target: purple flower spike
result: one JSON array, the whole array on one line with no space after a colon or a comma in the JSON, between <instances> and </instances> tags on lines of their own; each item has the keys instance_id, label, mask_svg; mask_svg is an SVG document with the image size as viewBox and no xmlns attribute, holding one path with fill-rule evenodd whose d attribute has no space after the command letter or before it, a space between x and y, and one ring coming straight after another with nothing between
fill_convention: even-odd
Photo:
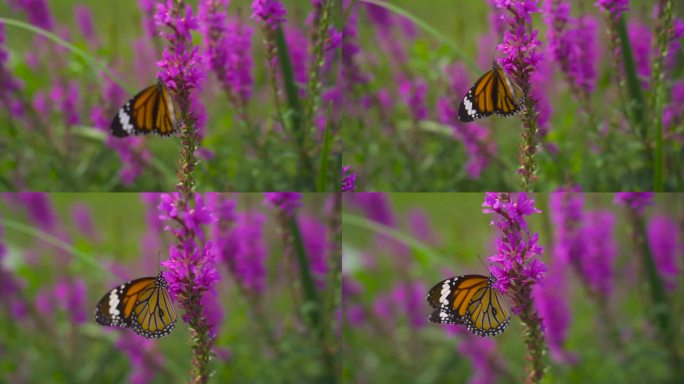
<instances>
[{"instance_id":1,"label":"purple flower spike","mask_svg":"<svg viewBox=\"0 0 684 384\"><path fill-rule=\"evenodd\" d=\"M543 249L538 243L538 234L529 232L526 217L540 212L535 206L535 201L523 193L514 194L506 193L487 193L483 205L483 213L494 215L491 223L499 232L496 241L497 253L489 258L492 263L490 272L495 279L494 287L507 293L512 299L512 311L519 316L522 322L526 346L527 373L529 382L538 382L542 379L545 366L542 358L547 345L542 330L542 321L536 310L531 290L541 282L547 269L539 259Z\"/></svg>"},{"instance_id":2,"label":"purple flower spike","mask_svg":"<svg viewBox=\"0 0 684 384\"><path fill-rule=\"evenodd\" d=\"M272 29L276 29L281 24L285 22L286 10L280 0L253 0L252 5L252 13L251 18L259 20Z\"/></svg>"},{"instance_id":3,"label":"purple flower spike","mask_svg":"<svg viewBox=\"0 0 684 384\"><path fill-rule=\"evenodd\" d=\"M346 165L342 167L342 192L351 192L355 191L356 187L357 175L351 169L350 165Z\"/></svg>"},{"instance_id":4,"label":"purple flower spike","mask_svg":"<svg viewBox=\"0 0 684 384\"><path fill-rule=\"evenodd\" d=\"M614 199L614 204L628 206L635 210L638 214L642 214L646 206L649 206L653 204L653 198L654 194L651 192L617 192Z\"/></svg>"},{"instance_id":5,"label":"purple flower spike","mask_svg":"<svg viewBox=\"0 0 684 384\"><path fill-rule=\"evenodd\" d=\"M270 192L264 193L264 197L263 204L270 206L279 210L287 216L291 216L294 212L296 208L300 207L302 205L301 200L301 193L293 192Z\"/></svg>"},{"instance_id":6,"label":"purple flower spike","mask_svg":"<svg viewBox=\"0 0 684 384\"><path fill-rule=\"evenodd\" d=\"M629 0L597 0L595 5L600 8L614 16L615 18L619 18L623 12L629 10Z\"/></svg>"},{"instance_id":7,"label":"purple flower spike","mask_svg":"<svg viewBox=\"0 0 684 384\"><path fill-rule=\"evenodd\" d=\"M670 291L676 289L677 278L680 273L680 269L677 264L677 256L682 254L682 245L679 241L679 229L676 223L669 217L663 215L659 215L651 218L648 224L647 235L649 246L653 255L657 270L664 282L665 287Z\"/></svg>"}]
</instances>

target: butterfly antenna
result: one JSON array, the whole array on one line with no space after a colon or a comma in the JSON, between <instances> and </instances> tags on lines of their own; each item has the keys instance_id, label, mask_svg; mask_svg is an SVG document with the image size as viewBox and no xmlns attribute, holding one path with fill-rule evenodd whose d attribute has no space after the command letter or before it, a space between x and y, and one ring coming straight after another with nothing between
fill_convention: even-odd
<instances>
[{"instance_id":1,"label":"butterfly antenna","mask_svg":"<svg viewBox=\"0 0 684 384\"><path fill-rule=\"evenodd\" d=\"M484 262L480 255L478 254L477 256L481 263L485 269L485 270L489 272L489 268Z\"/></svg>"}]
</instances>

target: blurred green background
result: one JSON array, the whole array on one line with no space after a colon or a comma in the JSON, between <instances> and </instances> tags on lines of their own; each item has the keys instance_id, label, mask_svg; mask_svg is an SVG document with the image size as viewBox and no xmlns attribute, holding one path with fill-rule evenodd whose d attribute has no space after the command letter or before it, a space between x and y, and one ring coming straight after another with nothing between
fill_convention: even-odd
<instances>
[{"instance_id":1,"label":"blurred green background","mask_svg":"<svg viewBox=\"0 0 684 384\"><path fill-rule=\"evenodd\" d=\"M469 334L463 327L455 326L456 331L426 321L432 309L424 300L428 290L443 279L464 274L488 274L488 257L495 254L496 229L489 224L493 217L482 213L483 193L402 193L398 194L378 194L373 198L347 194L343 214L343 307L345 311L343 377L346 383L518 383L524 379L525 351L519 318L512 316L510 325L500 336L483 338ZM605 308L598 308L595 300L572 267L560 272L566 276L567 288L547 287L567 301L569 322L563 349L568 361L545 358L550 365L543 383L674 382L667 352L659 343L651 317L659 308L653 304L635 243L634 229L627 218L625 207L613 205L614 194L581 194L585 211L607 210L615 216L613 239L603 238L602 242L615 244L617 252L612 268L613 291ZM684 261L684 199L678 194L658 194L654 205L646 208L645 220L664 215L677 223L676 263L680 272L675 278L676 289L667 292L668 308L675 325L677 341L684 337ZM539 244L545 248L541 260L553 269L555 225L550 217L549 194L536 194L536 207L542 210L541 214L527 217L530 230L539 234ZM619 347L614 344L608 331L618 331ZM682 357L684 343L678 342L677 347Z\"/></svg>"}]
</instances>

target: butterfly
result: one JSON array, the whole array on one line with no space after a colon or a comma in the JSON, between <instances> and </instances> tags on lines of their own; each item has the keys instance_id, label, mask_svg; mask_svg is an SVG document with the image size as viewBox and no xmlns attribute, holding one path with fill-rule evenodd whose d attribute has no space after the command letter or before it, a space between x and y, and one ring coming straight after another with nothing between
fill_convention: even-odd
<instances>
[{"instance_id":1,"label":"butterfly","mask_svg":"<svg viewBox=\"0 0 684 384\"><path fill-rule=\"evenodd\" d=\"M459 121L463 123L470 122L480 118L489 116L495 113L502 116L508 116L516 114L520 110L523 97L523 93L522 88L515 83L506 73L498 63L494 61L492 69L479 78L465 96L462 101L459 108L458 115Z\"/></svg>"},{"instance_id":2,"label":"butterfly","mask_svg":"<svg viewBox=\"0 0 684 384\"><path fill-rule=\"evenodd\" d=\"M502 333L509 324L510 314L502 296L493 286L494 278L480 275L462 275L439 282L428 292L426 301L435 309L428 319L432 322L442 324L455 324L465 326L471 333L481 336L494 336Z\"/></svg>"},{"instance_id":3,"label":"butterfly","mask_svg":"<svg viewBox=\"0 0 684 384\"><path fill-rule=\"evenodd\" d=\"M118 111L111 124L110 129L113 136L118 137L125 137L135 135L143 135L151 133L155 133L163 136L168 136L177 131L179 118L178 111L168 90L160 80L158 83L147 87L141 91L131 99Z\"/></svg>"},{"instance_id":4,"label":"butterfly","mask_svg":"<svg viewBox=\"0 0 684 384\"><path fill-rule=\"evenodd\" d=\"M166 282L161 272L155 277L144 277L124 283L114 288L104 295L97 305L95 319L98 324L105 326L129 327L138 334L146 338L158 338L168 335L175 326L176 316L168 291Z\"/></svg>"}]
</instances>

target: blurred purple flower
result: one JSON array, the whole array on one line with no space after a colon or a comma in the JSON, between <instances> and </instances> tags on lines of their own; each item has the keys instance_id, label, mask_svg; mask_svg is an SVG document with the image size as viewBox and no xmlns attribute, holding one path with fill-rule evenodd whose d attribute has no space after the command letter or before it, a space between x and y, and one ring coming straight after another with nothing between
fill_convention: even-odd
<instances>
[{"instance_id":1,"label":"blurred purple flower","mask_svg":"<svg viewBox=\"0 0 684 384\"><path fill-rule=\"evenodd\" d=\"M275 30L281 24L285 22L286 18L286 10L280 0L253 0L252 5L252 13L251 18L264 23L268 27Z\"/></svg>"},{"instance_id":2,"label":"blurred purple flower","mask_svg":"<svg viewBox=\"0 0 684 384\"><path fill-rule=\"evenodd\" d=\"M558 363L572 364L577 361L577 356L565 350L564 345L571 319L570 310L568 300L566 275L571 259L577 260L583 256L583 240L581 227L583 223L583 195L572 191L558 191L550 194L550 211L551 219L554 225L554 239L553 250L550 254L552 260L545 280L533 288L533 296L536 308L542 320L546 339L549 346L551 358Z\"/></svg>"},{"instance_id":3,"label":"blurred purple flower","mask_svg":"<svg viewBox=\"0 0 684 384\"><path fill-rule=\"evenodd\" d=\"M460 100L446 96L441 96L437 102L438 114L441 122L451 126L455 137L462 142L469 157L468 161L465 165L466 174L472 179L478 178L489 163L489 156L496 152L496 144L494 140L490 140L490 133L489 129L476 123L461 124L457 116L457 106ZM462 64L456 63L447 68L447 76L449 77L451 92L452 95L465 95L469 87L468 78L465 69Z\"/></svg>"},{"instance_id":4,"label":"blurred purple flower","mask_svg":"<svg viewBox=\"0 0 684 384\"><path fill-rule=\"evenodd\" d=\"M77 108L79 104L79 90L78 85L74 80L68 83L66 88L59 82L54 85L50 92L50 97L56 110L64 115L64 120L67 125L75 125L79 123L80 119Z\"/></svg>"},{"instance_id":5,"label":"blurred purple flower","mask_svg":"<svg viewBox=\"0 0 684 384\"><path fill-rule=\"evenodd\" d=\"M472 367L472 373L467 384L484 384L496 382L497 377L496 372L493 368L493 359L496 355L496 350L497 346L495 342L489 339L462 334L463 338L457 347L458 352L470 360Z\"/></svg>"},{"instance_id":6,"label":"blurred purple flower","mask_svg":"<svg viewBox=\"0 0 684 384\"><path fill-rule=\"evenodd\" d=\"M199 87L204 74L198 47L193 47L190 32L199 28L197 17L194 17L192 7L186 3L181 11L176 13L173 0L167 0L166 3L158 3L155 15L155 22L157 26L166 28L171 32L162 32L161 35L166 38L169 43L164 49L161 61L156 62L159 69L158 76L170 90L174 91L178 94L186 94L191 90Z\"/></svg>"},{"instance_id":7,"label":"blurred purple flower","mask_svg":"<svg viewBox=\"0 0 684 384\"><path fill-rule=\"evenodd\" d=\"M548 26L547 30L548 48L552 58L557 62L561 70L567 77L573 86L582 91L585 96L593 92L596 84L597 44L597 27L596 20L590 16L576 18L570 17L570 2L554 0L544 0L544 20Z\"/></svg>"},{"instance_id":8,"label":"blurred purple flower","mask_svg":"<svg viewBox=\"0 0 684 384\"><path fill-rule=\"evenodd\" d=\"M504 292L511 288L518 290L534 285L542 280L546 267L539 258L544 249L538 243L538 234L529 232L525 217L542 211L535 208L535 200L528 197L526 193L509 194L505 193L486 193L483 205L483 213L494 215L490 224L496 227L499 232L496 242L497 246L497 253L489 258L492 263L491 272L496 280L494 286ZM515 301L513 311L517 314L521 303Z\"/></svg>"},{"instance_id":9,"label":"blurred purple flower","mask_svg":"<svg viewBox=\"0 0 684 384\"><path fill-rule=\"evenodd\" d=\"M424 210L420 209L413 209L408 212L408 222L411 229L411 233L418 239L424 242L435 244L438 240L437 236L431 225L430 218Z\"/></svg>"},{"instance_id":10,"label":"blurred purple flower","mask_svg":"<svg viewBox=\"0 0 684 384\"><path fill-rule=\"evenodd\" d=\"M664 108L662 116L662 123L664 128L670 132L672 132L672 128L676 126L678 122L682 122L682 117L684 110L683 108L684 104L684 81L679 80L674 82L672 86L670 103ZM681 134L679 137L680 141L682 140Z\"/></svg>"},{"instance_id":11,"label":"blurred purple flower","mask_svg":"<svg viewBox=\"0 0 684 384\"><path fill-rule=\"evenodd\" d=\"M621 14L629 9L629 0L597 0L595 4L598 7L609 13L616 18L619 18Z\"/></svg>"},{"instance_id":12,"label":"blurred purple flower","mask_svg":"<svg viewBox=\"0 0 684 384\"><path fill-rule=\"evenodd\" d=\"M301 215L298 219L299 226L301 231L301 235L309 262L309 266L317 286L320 290L325 288L326 275L328 271L327 262L327 256L330 245L328 241L326 226L314 217L306 215Z\"/></svg>"},{"instance_id":13,"label":"blurred purple flower","mask_svg":"<svg viewBox=\"0 0 684 384\"><path fill-rule=\"evenodd\" d=\"M45 232L52 232L58 222L52 205L51 198L48 194L37 192L23 192L16 195L18 201L24 205L32 222L39 228Z\"/></svg>"},{"instance_id":14,"label":"blurred purple flower","mask_svg":"<svg viewBox=\"0 0 684 384\"><path fill-rule=\"evenodd\" d=\"M289 216L293 214L296 209L302 205L301 198L301 193L295 192L265 192L264 197L263 204L277 209L281 211L284 215Z\"/></svg>"},{"instance_id":15,"label":"blurred purple flower","mask_svg":"<svg viewBox=\"0 0 684 384\"><path fill-rule=\"evenodd\" d=\"M606 296L612 294L614 275L614 261L617 255L617 247L614 237L614 232L615 218L612 212L605 210L586 212L583 235L585 243L583 247L584 253L582 257L582 265L583 279L589 286L592 291L600 293Z\"/></svg>"},{"instance_id":16,"label":"blurred purple flower","mask_svg":"<svg viewBox=\"0 0 684 384\"><path fill-rule=\"evenodd\" d=\"M654 194L651 192L617 192L615 196L613 203L617 205L629 206L633 209L640 215L642 214L646 206L649 206L653 204L653 198Z\"/></svg>"},{"instance_id":17,"label":"blurred purple flower","mask_svg":"<svg viewBox=\"0 0 684 384\"><path fill-rule=\"evenodd\" d=\"M651 43L652 37L650 27L637 21L630 20L628 24L628 35L632 47L634 60L636 65L637 76L639 77L642 88L647 89L651 72L650 67L650 60L653 56L653 52Z\"/></svg>"},{"instance_id":18,"label":"blurred purple flower","mask_svg":"<svg viewBox=\"0 0 684 384\"><path fill-rule=\"evenodd\" d=\"M81 203L76 203L71 206L71 213L72 219L75 225L82 234L87 237L92 241L97 241L98 235L93 225L93 222L89 207L85 204Z\"/></svg>"},{"instance_id":19,"label":"blurred purple flower","mask_svg":"<svg viewBox=\"0 0 684 384\"><path fill-rule=\"evenodd\" d=\"M204 309L204 313L206 317L207 323L210 330L208 334L214 339L219 332L224 318L224 314L218 294L215 292L208 292L201 297L201 304Z\"/></svg>"},{"instance_id":20,"label":"blurred purple flower","mask_svg":"<svg viewBox=\"0 0 684 384\"><path fill-rule=\"evenodd\" d=\"M122 167L119 171L119 176L123 184L130 185L141 175L144 168L151 156L151 154L147 148L142 137L113 138L110 134L106 135L105 144L116 152L120 159ZM111 122L111 117L99 106L94 106L90 114L90 119L94 127L104 132L108 133Z\"/></svg>"},{"instance_id":21,"label":"blurred purple flower","mask_svg":"<svg viewBox=\"0 0 684 384\"><path fill-rule=\"evenodd\" d=\"M52 319L54 312L55 308L54 301L54 294L52 290L48 288L44 288L39 290L34 298L34 302L36 310L44 319Z\"/></svg>"},{"instance_id":22,"label":"blurred purple flower","mask_svg":"<svg viewBox=\"0 0 684 384\"><path fill-rule=\"evenodd\" d=\"M20 99L16 97L15 93L23 88L22 82L13 76L7 67L9 60L9 54L5 47L6 43L5 42L6 38L4 24L0 21L0 106L4 106L9 112L11 117L23 118L24 110L23 104Z\"/></svg>"},{"instance_id":23,"label":"blurred purple flower","mask_svg":"<svg viewBox=\"0 0 684 384\"><path fill-rule=\"evenodd\" d=\"M680 274L680 270L677 264L677 259L682 253L682 245L679 241L679 229L676 223L667 216L663 215L652 216L648 224L647 233L648 242L657 270L664 282L665 287L670 291L674 291L676 287L677 278Z\"/></svg>"},{"instance_id":24,"label":"blurred purple flower","mask_svg":"<svg viewBox=\"0 0 684 384\"><path fill-rule=\"evenodd\" d=\"M226 263L231 274L241 287L257 294L264 291L266 284L266 272L265 263L267 256L267 252L263 235L263 228L266 218L263 214L256 212L233 213L233 223L229 224L231 220L227 215L225 220L220 220L222 224L232 225L231 229L224 229L220 236L215 237L222 260Z\"/></svg>"},{"instance_id":25,"label":"blurred purple flower","mask_svg":"<svg viewBox=\"0 0 684 384\"><path fill-rule=\"evenodd\" d=\"M368 75L363 72L357 60L361 50L358 40L359 40L358 26L359 22L358 17L358 7L354 6L349 10L347 22L344 25L342 32L342 40L340 49L342 53L340 61L340 70L338 86L342 89L342 94L345 95L345 101L347 99L356 85L367 83L369 80ZM343 0L343 7L346 9L351 6L349 0ZM350 106L355 104L351 101Z\"/></svg>"},{"instance_id":26,"label":"blurred purple flower","mask_svg":"<svg viewBox=\"0 0 684 384\"><path fill-rule=\"evenodd\" d=\"M399 284L394 287L391 296L395 306L407 319L410 325L417 328L425 326L428 323L426 317L422 310L424 301L424 296L427 288L422 282L412 282L414 283Z\"/></svg>"},{"instance_id":27,"label":"blurred purple flower","mask_svg":"<svg viewBox=\"0 0 684 384\"><path fill-rule=\"evenodd\" d=\"M229 0L207 0L199 4L200 29L203 35L208 64L224 87L230 94L231 98L244 108L251 96L253 83L252 75L251 40L253 32L252 28L245 24L238 18L227 19L225 10Z\"/></svg>"},{"instance_id":28,"label":"blurred purple flower","mask_svg":"<svg viewBox=\"0 0 684 384\"><path fill-rule=\"evenodd\" d=\"M341 187L342 192L354 192L356 188L357 174L352 171L350 165L344 165L342 168L342 189Z\"/></svg>"},{"instance_id":29,"label":"blurred purple flower","mask_svg":"<svg viewBox=\"0 0 684 384\"><path fill-rule=\"evenodd\" d=\"M306 97L306 87L308 75L307 71L308 57L307 46L308 48L308 38L300 29L294 26L289 26L285 28L285 37L289 52L295 82L299 85L299 91L300 97Z\"/></svg>"},{"instance_id":30,"label":"blurred purple flower","mask_svg":"<svg viewBox=\"0 0 684 384\"><path fill-rule=\"evenodd\" d=\"M504 31L503 42L497 46L497 50L504 54L504 57L499 60L500 63L507 72L516 74L518 78L520 74L533 72L543 58L539 50L541 44L538 38L538 31L531 28L531 14L539 12L538 0L495 0L495 7L502 9L506 9L510 14L502 16L508 25L508 29Z\"/></svg>"},{"instance_id":31,"label":"blurred purple flower","mask_svg":"<svg viewBox=\"0 0 684 384\"><path fill-rule=\"evenodd\" d=\"M392 227L396 225L396 220L392 211L387 194L381 193L362 192L361 193L348 194L344 197L348 197L351 204L363 210L368 218L381 224Z\"/></svg>"},{"instance_id":32,"label":"blurred purple flower","mask_svg":"<svg viewBox=\"0 0 684 384\"><path fill-rule=\"evenodd\" d=\"M83 37L88 41L90 45L94 47L98 45L98 39L95 33L95 30L93 25L92 14L89 7L85 5L79 5L74 8L74 14L76 22Z\"/></svg>"},{"instance_id":33,"label":"blurred purple flower","mask_svg":"<svg viewBox=\"0 0 684 384\"><path fill-rule=\"evenodd\" d=\"M128 355L131 365L128 381L133 384L147 384L153 380L159 367L164 366L164 357L156 348L156 343L151 339L147 339L141 338L131 332L122 332L115 344L117 348Z\"/></svg>"},{"instance_id":34,"label":"blurred purple flower","mask_svg":"<svg viewBox=\"0 0 684 384\"><path fill-rule=\"evenodd\" d=\"M427 85L423 79L420 78L416 79L404 79L399 82L398 91L403 102L409 109L413 119L418 121L421 120L425 120L428 116L426 104Z\"/></svg>"},{"instance_id":35,"label":"blurred purple flower","mask_svg":"<svg viewBox=\"0 0 684 384\"><path fill-rule=\"evenodd\" d=\"M55 25L54 20L49 8L46 0L7 0L8 5L16 10L20 10L26 13L29 23L46 30L53 30Z\"/></svg>"},{"instance_id":36,"label":"blurred purple flower","mask_svg":"<svg viewBox=\"0 0 684 384\"><path fill-rule=\"evenodd\" d=\"M54 287L54 295L57 305L72 319L70 320L76 324L81 324L86 322L88 318L88 309L86 293L86 287L85 282L80 279L76 279L72 281L63 280L57 283Z\"/></svg>"},{"instance_id":37,"label":"blurred purple flower","mask_svg":"<svg viewBox=\"0 0 684 384\"><path fill-rule=\"evenodd\" d=\"M154 38L157 34L155 26L154 16L155 10L156 0L139 0L139 5L141 10L142 16L142 20L143 28L147 34L148 38Z\"/></svg>"}]
</instances>

